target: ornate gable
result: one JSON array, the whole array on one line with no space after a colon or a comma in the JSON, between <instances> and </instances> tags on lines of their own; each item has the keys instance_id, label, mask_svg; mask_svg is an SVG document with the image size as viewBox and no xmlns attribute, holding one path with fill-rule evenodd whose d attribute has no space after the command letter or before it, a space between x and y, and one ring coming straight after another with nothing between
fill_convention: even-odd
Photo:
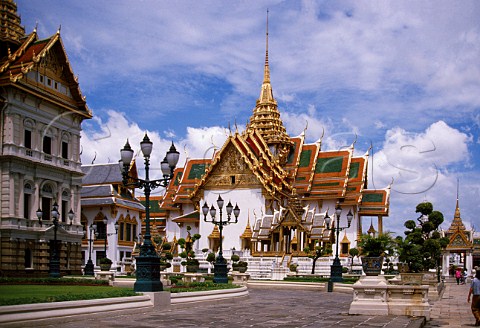
<instances>
[{"instance_id":1,"label":"ornate gable","mask_svg":"<svg viewBox=\"0 0 480 328\"><path fill-rule=\"evenodd\" d=\"M75 77L62 42L59 32L47 39L39 40L35 31L22 41L24 42L11 54L9 54L5 61L0 63L0 86L8 85L17 87L26 91L47 99L52 102L66 109L81 115L87 118L91 118L92 114L87 105L85 99L80 90L77 78Z\"/></svg>"},{"instance_id":2,"label":"ornate gable","mask_svg":"<svg viewBox=\"0 0 480 328\"><path fill-rule=\"evenodd\" d=\"M261 182L252 172L249 166L242 157L241 153L238 150L233 144L229 144L225 149L218 164L213 168L206 180L205 187L209 189L226 189L235 187L244 188L256 188L261 187Z\"/></svg>"}]
</instances>

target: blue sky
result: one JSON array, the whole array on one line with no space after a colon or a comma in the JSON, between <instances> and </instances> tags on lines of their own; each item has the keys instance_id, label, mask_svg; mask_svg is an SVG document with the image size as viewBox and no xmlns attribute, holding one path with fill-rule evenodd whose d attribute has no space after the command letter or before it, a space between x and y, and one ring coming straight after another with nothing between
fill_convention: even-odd
<instances>
[{"instance_id":1,"label":"blue sky","mask_svg":"<svg viewBox=\"0 0 480 328\"><path fill-rule=\"evenodd\" d=\"M460 206L463 220L468 225L480 226L475 214L479 212L480 184L478 180L480 105L480 3L475 1L178 1L131 0L103 1L17 0L18 10L28 34L36 25L41 38L50 37L61 25L61 35L73 69L95 118L83 123L82 158L83 163L117 161L126 137L136 146L147 130L154 143L154 161L160 161L172 139L182 153L181 164L188 158L210 156L213 146L222 147L229 126L243 129L252 112L262 84L265 49L265 24L267 7L269 11L269 57L272 85L288 134L297 136L306 128L307 142L314 142L325 132L322 149L334 149L349 145L356 140L356 154L361 155L373 146L369 172L370 188L384 188L393 180L390 217L384 220L386 229L403 234L403 221L417 217L413 210L418 202L429 200L445 214L447 229L454 212L458 179L460 183Z\"/></svg>"}]
</instances>

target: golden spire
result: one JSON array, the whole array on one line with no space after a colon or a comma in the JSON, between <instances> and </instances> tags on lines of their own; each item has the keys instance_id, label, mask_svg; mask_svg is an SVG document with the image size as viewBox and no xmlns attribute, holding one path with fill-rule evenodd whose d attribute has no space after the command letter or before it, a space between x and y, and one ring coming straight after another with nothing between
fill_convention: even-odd
<instances>
[{"instance_id":1,"label":"golden spire","mask_svg":"<svg viewBox=\"0 0 480 328\"><path fill-rule=\"evenodd\" d=\"M17 12L17 7L16 3L12 0L0 0L0 26L2 27L0 30L0 43L6 42L11 43L18 45L22 44L21 43L21 39L25 36L25 30L23 26L21 26L21 19ZM0 57L4 55L3 48L0 52ZM6 45L4 49L7 49Z\"/></svg>"},{"instance_id":2,"label":"golden spire","mask_svg":"<svg viewBox=\"0 0 480 328\"><path fill-rule=\"evenodd\" d=\"M269 12L267 8L267 12L266 31L266 51L265 62L264 73L264 77L263 84L270 83L270 76L268 58L268 14Z\"/></svg>"},{"instance_id":3,"label":"golden spire","mask_svg":"<svg viewBox=\"0 0 480 328\"><path fill-rule=\"evenodd\" d=\"M368 234L373 236L374 237L376 233L376 231L373 225L373 221L371 219L371 224L367 232Z\"/></svg>"},{"instance_id":4,"label":"golden spire","mask_svg":"<svg viewBox=\"0 0 480 328\"><path fill-rule=\"evenodd\" d=\"M253 130L257 130L264 139L273 155L278 159L281 164L285 162L291 147L293 143L288 135L281 119L280 118L280 113L278 109L277 101L274 99L272 87L270 81L270 74L268 56L268 11L267 9L266 32L266 47L264 71L264 76L260 94L247 127L245 133L251 132Z\"/></svg>"},{"instance_id":5,"label":"golden spire","mask_svg":"<svg viewBox=\"0 0 480 328\"><path fill-rule=\"evenodd\" d=\"M245 239L252 238L252 232L249 220L249 214L248 212L247 224L245 229L243 233L240 237L240 238Z\"/></svg>"},{"instance_id":6,"label":"golden spire","mask_svg":"<svg viewBox=\"0 0 480 328\"><path fill-rule=\"evenodd\" d=\"M461 218L459 204L459 182L457 178L457 193L456 206L453 220L448 230L450 232L460 231L461 230L465 232L466 228Z\"/></svg>"}]
</instances>

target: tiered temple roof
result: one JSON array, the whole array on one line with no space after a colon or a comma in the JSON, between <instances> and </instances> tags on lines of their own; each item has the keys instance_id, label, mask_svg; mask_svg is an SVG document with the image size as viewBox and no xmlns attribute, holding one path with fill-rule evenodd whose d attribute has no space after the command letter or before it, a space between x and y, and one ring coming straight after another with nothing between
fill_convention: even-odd
<instances>
[{"instance_id":1,"label":"tiered temple roof","mask_svg":"<svg viewBox=\"0 0 480 328\"><path fill-rule=\"evenodd\" d=\"M449 228L445 233L445 236L449 238L449 243L446 249L450 251L461 250L473 250L473 244L472 231L468 231L465 226L461 218L460 211L458 196L457 197L455 212L454 217L451 224Z\"/></svg>"},{"instance_id":2,"label":"tiered temple roof","mask_svg":"<svg viewBox=\"0 0 480 328\"><path fill-rule=\"evenodd\" d=\"M0 86L10 86L21 89L38 97L49 101L86 118L91 118L92 114L88 107L79 87L78 80L71 67L59 32L47 39L39 40L36 30L25 36L24 29L19 25L20 21L16 14L16 6L13 1L2 0L0 4L0 40L2 44L0 52Z\"/></svg>"}]
</instances>

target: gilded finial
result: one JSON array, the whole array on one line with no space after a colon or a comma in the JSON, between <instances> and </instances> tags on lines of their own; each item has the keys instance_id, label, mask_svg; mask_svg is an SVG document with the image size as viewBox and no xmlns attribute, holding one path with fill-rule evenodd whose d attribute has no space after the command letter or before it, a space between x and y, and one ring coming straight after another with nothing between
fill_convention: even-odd
<instances>
[{"instance_id":1,"label":"gilded finial","mask_svg":"<svg viewBox=\"0 0 480 328\"><path fill-rule=\"evenodd\" d=\"M268 34L269 36L268 29L268 18L269 10L267 9L266 28L266 49L265 64L264 75L264 79L263 83L269 83L270 81L269 65L268 58Z\"/></svg>"}]
</instances>

